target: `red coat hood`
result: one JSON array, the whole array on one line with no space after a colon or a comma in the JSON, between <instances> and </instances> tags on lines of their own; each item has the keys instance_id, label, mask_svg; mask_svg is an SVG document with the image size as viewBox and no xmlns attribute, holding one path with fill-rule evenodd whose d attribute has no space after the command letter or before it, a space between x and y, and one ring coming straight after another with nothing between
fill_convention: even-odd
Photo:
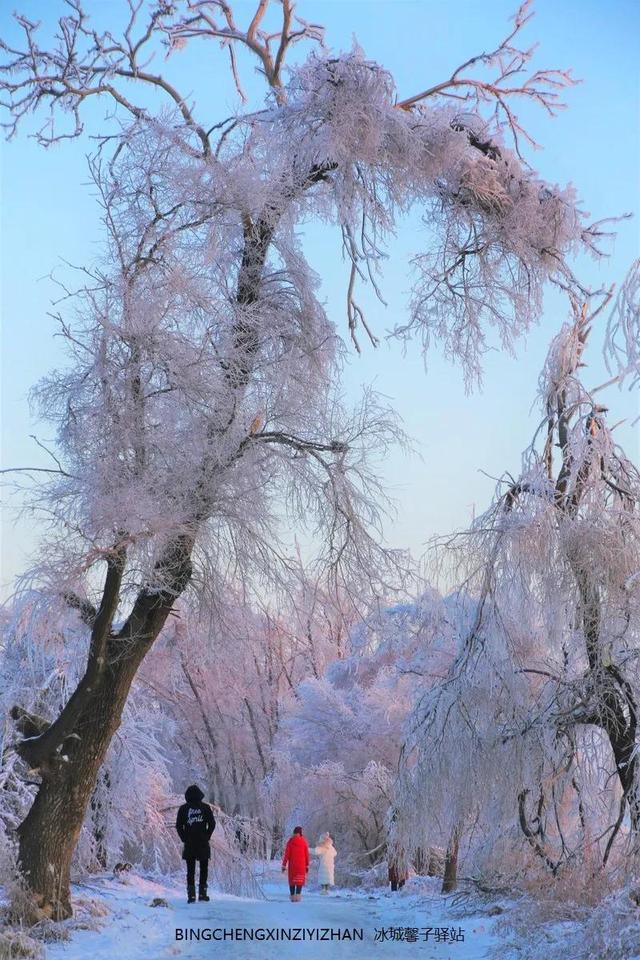
<instances>
[{"instance_id":1,"label":"red coat hood","mask_svg":"<svg viewBox=\"0 0 640 960\"><path fill-rule=\"evenodd\" d=\"M303 848L308 845L306 838L301 835L297 834L291 836L288 842L293 847L299 847Z\"/></svg>"}]
</instances>

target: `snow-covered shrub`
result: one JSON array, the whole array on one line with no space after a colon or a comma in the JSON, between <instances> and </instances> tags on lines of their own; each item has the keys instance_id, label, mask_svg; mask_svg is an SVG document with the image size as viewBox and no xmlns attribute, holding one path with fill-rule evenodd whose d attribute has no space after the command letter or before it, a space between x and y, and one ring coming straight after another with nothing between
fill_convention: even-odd
<instances>
[{"instance_id":1,"label":"snow-covered shrub","mask_svg":"<svg viewBox=\"0 0 640 960\"><path fill-rule=\"evenodd\" d=\"M23 930L16 928L10 929L0 930L0 960L42 960L45 956L45 951L42 943L32 937Z\"/></svg>"},{"instance_id":2,"label":"snow-covered shrub","mask_svg":"<svg viewBox=\"0 0 640 960\"><path fill-rule=\"evenodd\" d=\"M640 910L637 897L637 887L629 886L607 896L606 883L597 904L582 903L575 897L563 901L543 895L538 898L525 898L513 909L508 911L496 926L496 932L500 938L496 959L538 960L542 955L549 960L612 960L633 960L640 955Z\"/></svg>"}]
</instances>

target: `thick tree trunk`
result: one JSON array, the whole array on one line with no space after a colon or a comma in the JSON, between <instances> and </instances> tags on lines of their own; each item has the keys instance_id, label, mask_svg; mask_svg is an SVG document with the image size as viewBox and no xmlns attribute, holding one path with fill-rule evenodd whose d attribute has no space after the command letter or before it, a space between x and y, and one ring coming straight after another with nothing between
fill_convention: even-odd
<instances>
[{"instance_id":1,"label":"thick tree trunk","mask_svg":"<svg viewBox=\"0 0 640 960\"><path fill-rule=\"evenodd\" d=\"M452 892L456 889L457 883L458 856L459 846L459 833L457 828L454 828L447 849L445 859L443 884L441 890L443 894Z\"/></svg>"},{"instance_id":2,"label":"thick tree trunk","mask_svg":"<svg viewBox=\"0 0 640 960\"><path fill-rule=\"evenodd\" d=\"M131 683L126 671L120 669L108 671L102 681L96 684L85 710L79 717L76 730L78 739L69 740L63 745L63 750L42 774L42 783L28 815L18 829L20 861L23 875L34 896L37 906L44 916L59 920L71 915L69 892L70 866L87 807L94 791L98 774L113 735L118 727Z\"/></svg>"}]
</instances>

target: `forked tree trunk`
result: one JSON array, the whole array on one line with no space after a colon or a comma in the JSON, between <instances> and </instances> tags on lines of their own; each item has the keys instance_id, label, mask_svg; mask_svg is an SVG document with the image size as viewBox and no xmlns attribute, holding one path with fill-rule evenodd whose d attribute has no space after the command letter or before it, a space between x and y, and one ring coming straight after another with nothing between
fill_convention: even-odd
<instances>
[{"instance_id":1,"label":"forked tree trunk","mask_svg":"<svg viewBox=\"0 0 640 960\"><path fill-rule=\"evenodd\" d=\"M155 569L172 572L168 590L156 592L141 591L123 628L115 635L109 630L118 601L120 584L124 567L124 555L110 563L101 606L96 614L86 673L56 721L38 737L24 740L17 746L21 756L41 777L41 784L29 813L18 829L20 868L39 916L58 920L71 916L70 887L70 866L85 816L96 785L98 775L113 736L120 725L123 710L137 670L159 634L176 599L185 588L191 573L190 555L194 541L182 538L166 549Z\"/></svg>"},{"instance_id":2,"label":"forked tree trunk","mask_svg":"<svg viewBox=\"0 0 640 960\"><path fill-rule=\"evenodd\" d=\"M42 782L30 811L18 829L20 862L23 875L43 916L58 920L71 916L69 889L71 863L88 804L94 791L99 771L113 736L120 724L122 712L134 675L121 664L105 672L103 678L93 687L85 708L79 715L76 728L78 739L67 740L58 756L42 772Z\"/></svg>"}]
</instances>

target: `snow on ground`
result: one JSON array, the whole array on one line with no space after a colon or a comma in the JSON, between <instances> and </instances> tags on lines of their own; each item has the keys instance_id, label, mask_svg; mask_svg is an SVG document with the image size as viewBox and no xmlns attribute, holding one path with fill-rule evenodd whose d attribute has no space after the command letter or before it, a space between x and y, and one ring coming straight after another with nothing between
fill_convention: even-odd
<instances>
[{"instance_id":1,"label":"snow on ground","mask_svg":"<svg viewBox=\"0 0 640 960\"><path fill-rule=\"evenodd\" d=\"M485 960L492 957L492 918L479 916L456 918L446 900L436 894L416 893L410 884L401 893L335 890L323 897L312 883L299 903L289 902L287 885L274 866L261 880L266 899L241 898L210 891L211 902L187 905L183 884L162 884L131 874L123 881L103 877L74 887L74 898L79 902L90 898L107 907L109 915L96 921L99 930L74 930L70 942L47 945L47 960L160 960L171 958L194 960L220 953L227 960L291 960L299 958L306 960L365 960L374 955L431 960ZM176 930L250 929L363 930L364 940L316 941L177 941ZM405 930L417 927L417 940L376 940L376 931ZM436 928L462 930L464 941L434 941ZM169 906L150 906L154 898L164 898ZM425 941L424 930L434 928Z\"/></svg>"}]
</instances>

